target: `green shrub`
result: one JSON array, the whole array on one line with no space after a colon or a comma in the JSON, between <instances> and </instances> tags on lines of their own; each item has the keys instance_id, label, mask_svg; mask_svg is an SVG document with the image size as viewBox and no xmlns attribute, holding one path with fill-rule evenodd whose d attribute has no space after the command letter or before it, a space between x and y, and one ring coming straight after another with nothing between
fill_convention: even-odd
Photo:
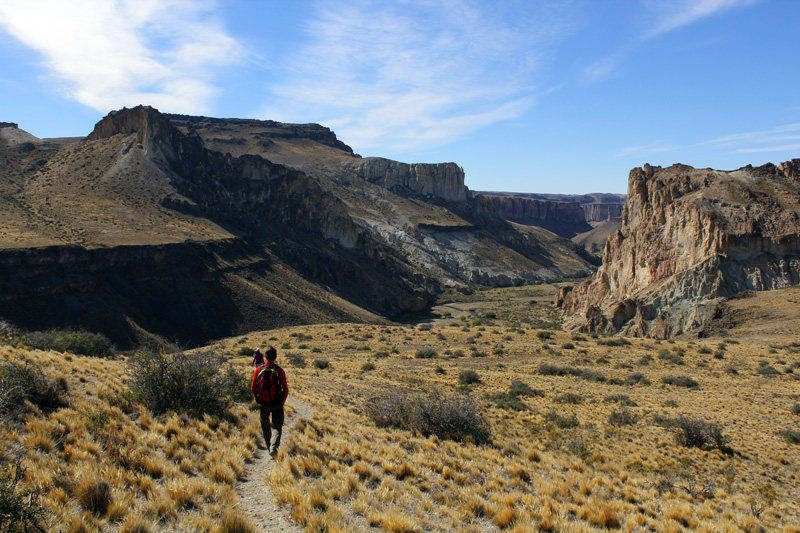
<instances>
[{"instance_id":1,"label":"green shrub","mask_svg":"<svg viewBox=\"0 0 800 533\"><path fill-rule=\"evenodd\" d=\"M781 375L779 371L765 362L762 362L756 371L760 375L770 377Z\"/></svg>"},{"instance_id":2,"label":"green shrub","mask_svg":"<svg viewBox=\"0 0 800 533\"><path fill-rule=\"evenodd\" d=\"M704 420L682 415L673 421L674 425L676 442L681 445L687 447L695 447L699 448L712 447L725 451L728 450L726 443L727 439L725 438L719 425L715 423L710 423Z\"/></svg>"},{"instance_id":3,"label":"green shrub","mask_svg":"<svg viewBox=\"0 0 800 533\"><path fill-rule=\"evenodd\" d=\"M569 342L566 342L561 345L561 348L567 350L571 350L575 348L575 346L573 343Z\"/></svg>"},{"instance_id":4,"label":"green shrub","mask_svg":"<svg viewBox=\"0 0 800 533\"><path fill-rule=\"evenodd\" d=\"M389 352L385 351L378 351L373 354L373 356L376 358L387 358L390 356Z\"/></svg>"},{"instance_id":5,"label":"green shrub","mask_svg":"<svg viewBox=\"0 0 800 533\"><path fill-rule=\"evenodd\" d=\"M0 531L18 531L23 532L44 531L42 524L46 512L40 500L39 489L25 487L24 482L26 470L22 465L24 457L24 450L20 448L11 450L0 450Z\"/></svg>"},{"instance_id":6,"label":"green shrub","mask_svg":"<svg viewBox=\"0 0 800 533\"><path fill-rule=\"evenodd\" d=\"M366 400L363 411L378 427L394 427L417 432L427 436L432 434L442 438L460 441L471 440L477 444L485 443L490 435L489 426L480 412L477 404L471 397L457 393L446 395L435 389L429 392L412 395L398 389L387 389Z\"/></svg>"},{"instance_id":7,"label":"green shrub","mask_svg":"<svg viewBox=\"0 0 800 533\"><path fill-rule=\"evenodd\" d=\"M85 331L59 330L54 330L32 332L19 340L24 344L33 348L43 350L50 350L94 357L107 357L112 355L117 351L108 338L101 334L91 333Z\"/></svg>"},{"instance_id":8,"label":"green shrub","mask_svg":"<svg viewBox=\"0 0 800 533\"><path fill-rule=\"evenodd\" d=\"M329 368L330 365L328 360L324 359L315 359L313 362L313 366L318 369L325 369Z\"/></svg>"},{"instance_id":9,"label":"green shrub","mask_svg":"<svg viewBox=\"0 0 800 533\"><path fill-rule=\"evenodd\" d=\"M487 399L494 403L499 408L517 411L523 411L528 409L528 406L517 396L506 393L498 393L491 395L487 395Z\"/></svg>"},{"instance_id":10,"label":"green shrub","mask_svg":"<svg viewBox=\"0 0 800 533\"><path fill-rule=\"evenodd\" d=\"M627 407L623 407L620 409L613 411L609 417L609 424L620 426L627 425L635 425L639 419L639 415L631 411Z\"/></svg>"},{"instance_id":11,"label":"green shrub","mask_svg":"<svg viewBox=\"0 0 800 533\"><path fill-rule=\"evenodd\" d=\"M228 398L224 393L230 386L227 373L223 370L222 357L209 351L187 354L183 352L166 353L144 351L136 353L128 359L129 371L133 379L132 389L135 397L155 413L161 413L168 410L192 412L196 414L205 413L220 413L228 406Z\"/></svg>"},{"instance_id":12,"label":"green shrub","mask_svg":"<svg viewBox=\"0 0 800 533\"><path fill-rule=\"evenodd\" d=\"M370 362L367 362L362 365L362 370L365 371L371 371L375 369L376 367L374 363Z\"/></svg>"},{"instance_id":13,"label":"green shrub","mask_svg":"<svg viewBox=\"0 0 800 533\"><path fill-rule=\"evenodd\" d=\"M800 415L800 402L796 402L791 409L792 414L796 415Z\"/></svg>"},{"instance_id":14,"label":"green shrub","mask_svg":"<svg viewBox=\"0 0 800 533\"><path fill-rule=\"evenodd\" d=\"M0 414L10 414L16 416L23 411L24 400L28 400L42 410L49 411L68 405L68 398L67 383L65 379L53 380L46 375L40 365L28 363L23 364L12 362L6 362L0 366Z\"/></svg>"},{"instance_id":15,"label":"green shrub","mask_svg":"<svg viewBox=\"0 0 800 533\"><path fill-rule=\"evenodd\" d=\"M302 354L291 352L286 354L286 358L289 363L293 366L297 368L304 368L308 365L305 358Z\"/></svg>"},{"instance_id":16,"label":"green shrub","mask_svg":"<svg viewBox=\"0 0 800 533\"><path fill-rule=\"evenodd\" d=\"M223 393L228 399L234 402L249 402L253 396L250 388L252 375L249 373L244 373L230 366L224 370L224 376L223 380L224 386Z\"/></svg>"},{"instance_id":17,"label":"green shrub","mask_svg":"<svg viewBox=\"0 0 800 533\"><path fill-rule=\"evenodd\" d=\"M601 339L597 341L597 345L603 345L607 346L616 347L626 346L632 344L627 339L620 337L617 338Z\"/></svg>"},{"instance_id":18,"label":"green shrub","mask_svg":"<svg viewBox=\"0 0 800 533\"><path fill-rule=\"evenodd\" d=\"M557 427L562 429L566 429L578 427L581 424L575 415L565 416L560 414L555 411L549 411L545 417L545 421L552 423Z\"/></svg>"},{"instance_id":19,"label":"green shrub","mask_svg":"<svg viewBox=\"0 0 800 533\"><path fill-rule=\"evenodd\" d=\"M240 347L237 353L238 356L243 357L252 356L254 353L256 351L246 346L241 346L243 347Z\"/></svg>"},{"instance_id":20,"label":"green shrub","mask_svg":"<svg viewBox=\"0 0 800 533\"><path fill-rule=\"evenodd\" d=\"M643 374L639 372L634 372L625 378L625 383L632 386L637 384L650 385L651 383L649 379Z\"/></svg>"},{"instance_id":21,"label":"green shrub","mask_svg":"<svg viewBox=\"0 0 800 533\"><path fill-rule=\"evenodd\" d=\"M473 370L465 370L460 372L459 377L459 383L465 385L481 383L481 380L477 372Z\"/></svg>"},{"instance_id":22,"label":"green shrub","mask_svg":"<svg viewBox=\"0 0 800 533\"><path fill-rule=\"evenodd\" d=\"M787 429L780 432L779 435L782 437L788 442L792 444L800 444L800 430Z\"/></svg>"},{"instance_id":23,"label":"green shrub","mask_svg":"<svg viewBox=\"0 0 800 533\"><path fill-rule=\"evenodd\" d=\"M693 388L698 388L699 386L698 382L687 376L684 375L680 376L666 376L661 379L661 382L667 385L672 385L680 387Z\"/></svg>"},{"instance_id":24,"label":"green shrub","mask_svg":"<svg viewBox=\"0 0 800 533\"><path fill-rule=\"evenodd\" d=\"M532 396L543 397L545 392L538 389L532 389L529 385L517 380L511 382L509 389L509 394L513 396Z\"/></svg>"},{"instance_id":25,"label":"green shrub","mask_svg":"<svg viewBox=\"0 0 800 533\"><path fill-rule=\"evenodd\" d=\"M429 359L437 357L437 351L431 348L424 348L416 351L415 356L413 357L420 359Z\"/></svg>"},{"instance_id":26,"label":"green shrub","mask_svg":"<svg viewBox=\"0 0 800 533\"><path fill-rule=\"evenodd\" d=\"M685 363L683 359L680 355L676 354L664 349L658 351L658 358L677 365L684 365Z\"/></svg>"},{"instance_id":27,"label":"green shrub","mask_svg":"<svg viewBox=\"0 0 800 533\"><path fill-rule=\"evenodd\" d=\"M552 337L552 332L548 331L544 330L546 331L541 331L537 332L537 337L540 339L544 340L551 339Z\"/></svg>"},{"instance_id":28,"label":"green shrub","mask_svg":"<svg viewBox=\"0 0 800 533\"><path fill-rule=\"evenodd\" d=\"M569 404L578 404L583 403L583 398L579 395L572 393L565 393L556 396L552 399L556 403Z\"/></svg>"},{"instance_id":29,"label":"green shrub","mask_svg":"<svg viewBox=\"0 0 800 533\"><path fill-rule=\"evenodd\" d=\"M615 394L613 395L609 395L604 398L605 402L610 403L618 403L625 406L636 406L636 404L628 395L622 394Z\"/></svg>"}]
</instances>

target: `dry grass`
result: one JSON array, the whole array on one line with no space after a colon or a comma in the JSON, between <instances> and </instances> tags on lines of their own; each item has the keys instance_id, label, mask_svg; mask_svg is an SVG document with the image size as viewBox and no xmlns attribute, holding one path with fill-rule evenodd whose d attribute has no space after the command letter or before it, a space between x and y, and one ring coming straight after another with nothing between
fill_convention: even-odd
<instances>
[{"instance_id":1,"label":"dry grass","mask_svg":"<svg viewBox=\"0 0 800 533\"><path fill-rule=\"evenodd\" d=\"M198 419L173 413L155 416L145 408L130 401L125 363L121 360L91 358L54 352L30 351L6 346L0 349L0 361L35 362L53 379L63 379L68 382L69 406L45 413L31 405L19 419L5 418L0 425L0 444L7 446L16 443L24 444L28 450L25 461L27 486L40 489L42 502L47 512L45 526L48 531L92 531L155 532L167 529L249 531L225 526L227 519L224 512L236 498L232 487L242 474L245 462L257 447L258 435L250 429L258 424L257 416L247 406L237 405L223 416Z\"/></svg>"},{"instance_id":2,"label":"dry grass","mask_svg":"<svg viewBox=\"0 0 800 533\"><path fill-rule=\"evenodd\" d=\"M470 319L446 318L431 326L322 325L255 333L219 343L227 354L237 354L242 345L291 345L278 354L287 371L291 392L315 406L315 418L299 422L287 439L269 479L279 503L290 508L293 519L310 531L489 531L589 531L596 530L797 531L800 510L795 491L800 481L800 447L780 435L800 427L797 415L800 336L740 337L667 341L632 339L627 343L601 343L604 339L558 331L542 336L516 315L505 316L502 303L484 304ZM158 417L125 401L126 385L122 363L5 348L1 355L8 359L30 358L44 364L53 377L67 376L72 405L50 413L30 411L18 425L3 428L4 440L30 443L28 478L44 490L44 500L55 523L106 531L158 531L163 529L249 531L247 523L225 525L246 460L251 457L260 432L257 419L242 405L226 418L193 419L170 413ZM471 394L493 432L488 443L458 442L394 428L377 428L364 414L364 400L386 390L426 391L434 388ZM730 449L680 446L670 423L683 415L719 426ZM109 484L111 499L105 514L86 512L78 497L82 481ZM295 367L288 363L287 352L330 361L330 368ZM695 390L661 383L664 376L687 375L699 383ZM458 382L461 371L477 371L482 381L464 386ZM562 375L541 373L541 364L577 369ZM505 393L524 403L524 411L495 400ZM658 357L659 349L679 356L683 365ZM430 359L414 358L417 351L428 347L438 355ZM232 355L232 362L243 370L250 358ZM565 394L581 398L580 402L556 403ZM780 374L758 373L765 361ZM648 380L626 379L637 372ZM623 407L628 423L618 423Z\"/></svg>"}]
</instances>

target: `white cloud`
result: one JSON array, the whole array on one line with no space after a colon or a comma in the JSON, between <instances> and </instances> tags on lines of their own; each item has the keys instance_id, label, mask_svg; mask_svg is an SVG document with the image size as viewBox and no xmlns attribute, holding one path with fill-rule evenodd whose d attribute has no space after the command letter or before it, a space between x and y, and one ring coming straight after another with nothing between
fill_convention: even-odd
<instances>
[{"instance_id":1,"label":"white cloud","mask_svg":"<svg viewBox=\"0 0 800 533\"><path fill-rule=\"evenodd\" d=\"M652 12L656 15L651 29L646 33L646 37L651 37L671 31L689 25L702 19L732 8L755 3L761 0L684 0L677 2L664 2L659 0L651 3Z\"/></svg>"},{"instance_id":2,"label":"white cloud","mask_svg":"<svg viewBox=\"0 0 800 533\"><path fill-rule=\"evenodd\" d=\"M651 145L646 145L622 148L618 152L620 156L624 157L643 156L658 153L680 150L682 146L655 144L649 144Z\"/></svg>"},{"instance_id":3,"label":"white cloud","mask_svg":"<svg viewBox=\"0 0 800 533\"><path fill-rule=\"evenodd\" d=\"M101 112L125 106L148 104L166 111L185 113L200 113L207 109L218 90L212 82L212 67L237 61L244 53L233 38L228 36L211 14L214 2L197 0L4 0L0 5L0 27L25 45L41 53L49 73L63 83L65 95Z\"/></svg>"},{"instance_id":4,"label":"white cloud","mask_svg":"<svg viewBox=\"0 0 800 533\"><path fill-rule=\"evenodd\" d=\"M730 148L739 153L770 151L794 150L793 145L782 145L769 147L759 146L757 145L770 144L791 140L800 139L800 135L786 135L795 132L800 132L800 123L793 123L775 127L768 130L748 132L733 134L709 140L699 144L698 146L711 146L719 148Z\"/></svg>"},{"instance_id":5,"label":"white cloud","mask_svg":"<svg viewBox=\"0 0 800 533\"><path fill-rule=\"evenodd\" d=\"M489 4L467 0L402 0L378 2L358 0L345 3L318 2L313 16L305 29L309 40L289 61L284 78L270 86L272 102L261 114L265 118L293 121L313 120L335 128L338 136L359 150L380 148L384 153L444 144L486 125L517 118L534 104L539 87L538 74L549 47L572 29L569 7L546 3L512 2Z\"/></svg>"}]
</instances>

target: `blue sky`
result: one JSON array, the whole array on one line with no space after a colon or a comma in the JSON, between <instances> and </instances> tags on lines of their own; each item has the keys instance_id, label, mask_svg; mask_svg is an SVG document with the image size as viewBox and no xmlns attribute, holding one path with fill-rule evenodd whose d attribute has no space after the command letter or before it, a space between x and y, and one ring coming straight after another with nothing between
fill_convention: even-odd
<instances>
[{"instance_id":1,"label":"blue sky","mask_svg":"<svg viewBox=\"0 0 800 533\"><path fill-rule=\"evenodd\" d=\"M800 16L800 3L795 0L510 0L506 1L436 0L357 1L343 0L1 0L0 5L0 121L12 121L39 137L86 135L109 110L146 103L166 112L318 123L329 127L358 153L414 162L455 162L464 167L470 189L560 193L626 192L628 170L645 163L730 169L800 157L800 47L795 28Z\"/></svg>"}]
</instances>

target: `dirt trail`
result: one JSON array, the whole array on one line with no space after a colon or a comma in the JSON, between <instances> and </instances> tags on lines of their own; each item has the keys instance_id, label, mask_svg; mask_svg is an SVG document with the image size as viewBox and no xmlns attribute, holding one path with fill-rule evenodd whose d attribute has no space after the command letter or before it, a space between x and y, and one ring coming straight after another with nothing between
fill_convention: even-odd
<instances>
[{"instance_id":1,"label":"dirt trail","mask_svg":"<svg viewBox=\"0 0 800 533\"><path fill-rule=\"evenodd\" d=\"M237 486L237 493L241 510L252 519L257 531L270 532L277 531L296 532L300 533L305 530L290 520L286 509L282 509L278 504L268 484L266 478L273 467L274 463L266 448L259 448L254 456L253 462L247 465L244 476L245 480ZM282 441L283 447L291 437L292 430L299 419L310 419L313 415L313 408L307 403L293 396L289 396L286 403L294 408L295 412L285 420Z\"/></svg>"}]
</instances>

